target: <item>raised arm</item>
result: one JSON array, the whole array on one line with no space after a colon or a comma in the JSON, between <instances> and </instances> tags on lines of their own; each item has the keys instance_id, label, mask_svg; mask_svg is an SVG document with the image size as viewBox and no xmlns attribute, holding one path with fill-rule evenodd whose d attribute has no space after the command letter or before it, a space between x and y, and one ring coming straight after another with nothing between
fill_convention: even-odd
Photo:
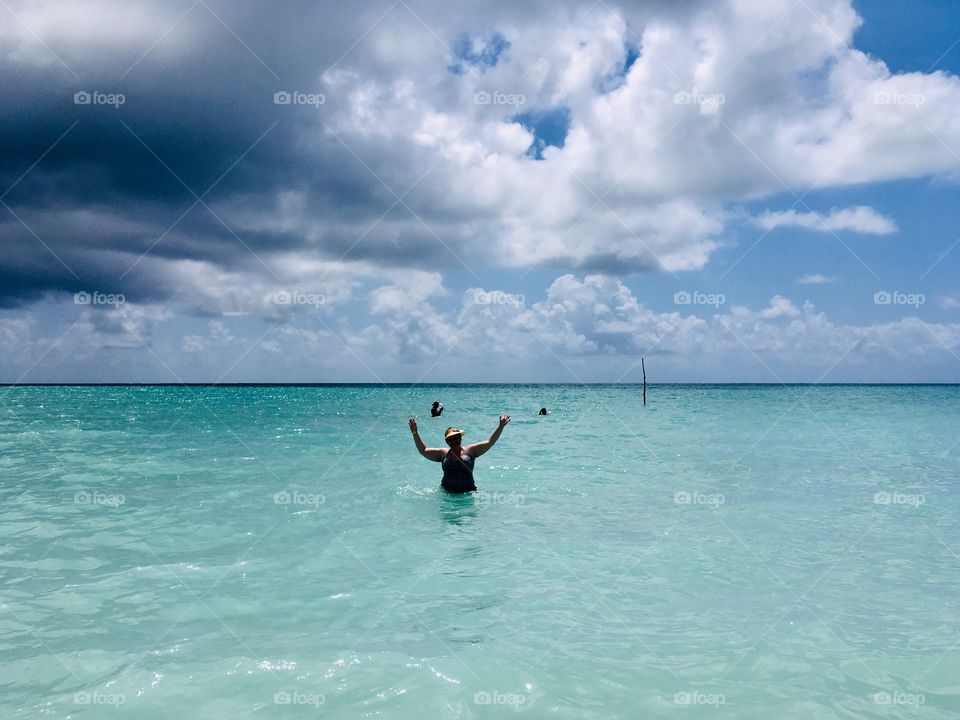
<instances>
[{"instance_id":1,"label":"raised arm","mask_svg":"<svg viewBox=\"0 0 960 720\"><path fill-rule=\"evenodd\" d=\"M415 419L411 418L409 424L417 450L422 456L430 460L439 462L442 461L446 453L446 450L437 448L427 448L419 436L417 426Z\"/></svg>"},{"instance_id":2,"label":"raised arm","mask_svg":"<svg viewBox=\"0 0 960 720\"><path fill-rule=\"evenodd\" d=\"M500 416L498 427L496 429L487 440L469 445L465 446L465 450L473 457L477 457L483 454L493 446L499 438L504 428L510 422L510 416L505 414Z\"/></svg>"}]
</instances>

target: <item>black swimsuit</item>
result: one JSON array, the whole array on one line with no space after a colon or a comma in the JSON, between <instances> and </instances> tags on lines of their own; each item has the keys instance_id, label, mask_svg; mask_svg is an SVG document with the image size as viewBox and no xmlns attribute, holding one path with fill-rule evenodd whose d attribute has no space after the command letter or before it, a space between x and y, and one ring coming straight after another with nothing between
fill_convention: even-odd
<instances>
[{"instance_id":1,"label":"black swimsuit","mask_svg":"<svg viewBox=\"0 0 960 720\"><path fill-rule=\"evenodd\" d=\"M459 458L454 455L452 451L448 451L445 455L442 462L443 474L441 485L444 489L452 493L465 493L477 490L473 477L473 471L475 459L463 449Z\"/></svg>"}]
</instances>

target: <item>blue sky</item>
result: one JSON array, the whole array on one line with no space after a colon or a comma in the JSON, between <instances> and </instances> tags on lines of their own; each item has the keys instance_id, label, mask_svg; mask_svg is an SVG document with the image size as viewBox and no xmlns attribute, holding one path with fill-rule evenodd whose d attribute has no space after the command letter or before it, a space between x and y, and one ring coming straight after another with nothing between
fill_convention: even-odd
<instances>
[{"instance_id":1,"label":"blue sky","mask_svg":"<svg viewBox=\"0 0 960 720\"><path fill-rule=\"evenodd\" d=\"M436 2L360 3L354 13L297 2L269 12L256 4L142 4L106 34L98 17L117 17L113 0L81 4L67 0L41 8L22 2L10 6L17 20L1 32L0 74L18 99L0 112L3 257L0 333L1 381L521 381L634 381L640 354L663 381L960 381L960 213L955 202L960 158L960 12L948 2L723 2L524 5L494 1L461 11Z\"/></svg>"}]
</instances>

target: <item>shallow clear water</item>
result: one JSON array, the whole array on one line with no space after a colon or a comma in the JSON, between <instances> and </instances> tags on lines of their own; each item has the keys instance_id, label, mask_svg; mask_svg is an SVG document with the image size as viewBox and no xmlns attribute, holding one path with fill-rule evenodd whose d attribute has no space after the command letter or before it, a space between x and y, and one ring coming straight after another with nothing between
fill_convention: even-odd
<instances>
[{"instance_id":1,"label":"shallow clear water","mask_svg":"<svg viewBox=\"0 0 960 720\"><path fill-rule=\"evenodd\" d=\"M960 428L957 386L651 386L646 409L631 386L423 386L415 387L0 387L0 710L1 717L274 718L488 718L516 712L537 718L769 718L960 717ZM438 490L439 466L417 456L405 420L415 414L427 443L438 447L447 424L466 428L468 443L489 435L501 410L514 416L497 446L476 462L477 495L449 496ZM428 405L437 398L448 408L441 419L429 419Z\"/></svg>"}]
</instances>

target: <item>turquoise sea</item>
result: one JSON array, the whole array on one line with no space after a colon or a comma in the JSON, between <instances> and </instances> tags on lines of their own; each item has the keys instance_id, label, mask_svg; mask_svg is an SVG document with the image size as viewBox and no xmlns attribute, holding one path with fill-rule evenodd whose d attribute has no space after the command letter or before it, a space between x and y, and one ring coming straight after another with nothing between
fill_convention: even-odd
<instances>
[{"instance_id":1,"label":"turquoise sea","mask_svg":"<svg viewBox=\"0 0 960 720\"><path fill-rule=\"evenodd\" d=\"M496 718L520 715L532 718L956 718L960 710L960 386L651 385L646 408L637 386L446 386L2 387L0 400L0 718ZM427 444L439 447L446 425L464 427L468 443L488 436L502 411L513 415L499 443L476 463L477 494L451 497L439 489L440 468L417 455L406 422L415 415ZM428 417L433 399L446 405L442 418Z\"/></svg>"}]
</instances>

